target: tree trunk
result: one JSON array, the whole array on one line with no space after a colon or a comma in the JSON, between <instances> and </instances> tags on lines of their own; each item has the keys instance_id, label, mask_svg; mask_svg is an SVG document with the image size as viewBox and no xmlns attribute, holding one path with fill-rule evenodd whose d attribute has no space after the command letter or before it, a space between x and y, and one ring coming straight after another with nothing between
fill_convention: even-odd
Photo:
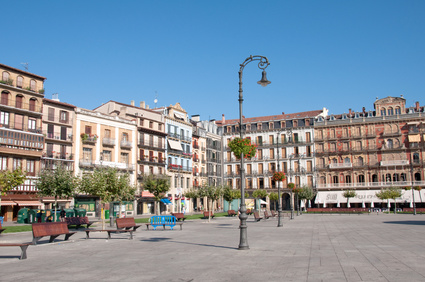
<instances>
[{"instance_id":1,"label":"tree trunk","mask_svg":"<svg viewBox=\"0 0 425 282\"><path fill-rule=\"evenodd\" d=\"M57 212L57 196L55 196L54 209L53 222L56 222L57 218L56 214L57 216L56 210Z\"/></svg>"},{"instance_id":2,"label":"tree trunk","mask_svg":"<svg viewBox=\"0 0 425 282\"><path fill-rule=\"evenodd\" d=\"M103 231L105 229L105 225L106 225L104 216L101 216L102 226ZM103 203L100 205L102 206L101 210L104 210L105 206L105 204ZM110 217L111 219L111 214Z\"/></svg>"}]
</instances>

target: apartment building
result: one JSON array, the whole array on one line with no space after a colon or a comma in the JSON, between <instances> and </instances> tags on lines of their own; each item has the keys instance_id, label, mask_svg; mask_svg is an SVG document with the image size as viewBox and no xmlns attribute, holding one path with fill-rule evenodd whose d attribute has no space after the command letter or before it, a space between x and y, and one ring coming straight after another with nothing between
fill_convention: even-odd
<instances>
[{"instance_id":1,"label":"apartment building","mask_svg":"<svg viewBox=\"0 0 425 282\"><path fill-rule=\"evenodd\" d=\"M114 115L105 114L98 111L93 111L77 107L75 108L74 141L74 160L75 164L74 171L76 176L80 176L84 173L90 173L96 166L107 166L116 168L124 173L129 173L131 185L136 185L137 137L137 126L135 120L130 120ZM84 208L88 211L88 216L100 216L100 199L87 195L79 195L75 197L75 206ZM136 201L130 202L125 202L125 214L131 216L135 214ZM117 207L113 208L122 211L122 207Z\"/></svg>"},{"instance_id":2,"label":"apartment building","mask_svg":"<svg viewBox=\"0 0 425 282\"><path fill-rule=\"evenodd\" d=\"M135 106L134 101L129 104L125 104L114 101L110 101L94 109L95 111L107 114L111 114L120 117L135 121L137 128L137 169L138 191L136 192L137 202L137 214L155 214L155 203L153 195L148 190L144 191L142 184L143 178L149 175L158 175L165 174L166 170L166 146L165 142L166 138L164 116L160 113L153 111L144 102L140 102L139 106ZM163 211L166 208L162 206Z\"/></svg>"},{"instance_id":3,"label":"apartment building","mask_svg":"<svg viewBox=\"0 0 425 282\"><path fill-rule=\"evenodd\" d=\"M2 196L1 213L6 221L12 221L17 219L17 214L18 210L24 207L33 208L37 208L43 205L39 200L35 185L36 177L40 169L40 162L43 152L45 140L42 131L42 109L44 94L44 82L46 78L41 76L17 69L6 65L0 64L0 91L1 95L0 108L0 170L13 170L20 167L27 172L27 177L24 184L18 187L4 196Z\"/></svg>"},{"instance_id":4,"label":"apartment building","mask_svg":"<svg viewBox=\"0 0 425 282\"><path fill-rule=\"evenodd\" d=\"M170 176L171 182L171 188L168 197L172 204L169 211L179 212L182 211L182 207L185 207L186 211L190 211L192 205L187 202L191 201L184 198L184 192L190 190L192 187L193 180L192 159L192 125L185 110L181 107L180 103L166 107L153 109L157 112L162 113L165 117L165 128L167 135L167 148L166 152L167 158L167 175Z\"/></svg>"},{"instance_id":5,"label":"apartment building","mask_svg":"<svg viewBox=\"0 0 425 282\"><path fill-rule=\"evenodd\" d=\"M388 205L377 198L375 194L383 188L394 187L425 187L424 174L424 148L425 118L424 107L420 107L418 101L415 106L407 107L406 100L403 96L378 99L374 102L374 110L366 111L364 107L361 112L353 111L337 115L331 115L325 118L319 117L315 123L315 146L316 166L318 175L317 194L315 202L319 207L347 207L347 199L342 196L345 190L355 190L357 196L350 199L349 205L359 207L383 207ZM413 200L412 191L405 191L397 201L402 207L412 206ZM424 191L414 191L415 203L420 204L425 196Z\"/></svg>"},{"instance_id":6,"label":"apartment building","mask_svg":"<svg viewBox=\"0 0 425 282\"><path fill-rule=\"evenodd\" d=\"M290 193L287 184L291 182L295 183L299 187L305 185L313 187L315 182L314 167L314 158L313 127L315 118L321 115L326 115L327 109L320 110L287 114L283 113L279 115L248 118L244 118L243 122L244 138L250 138L257 146L257 152L256 156L245 161L245 187L247 192L251 195L255 189L265 189L269 192L277 192L277 183L272 178L274 172L278 171L278 165L280 170L285 172L287 178L283 183L282 203L283 209L290 209ZM240 189L240 160L236 159L227 144L232 139L240 136L240 130L239 119L226 120L223 114L222 121L218 123L223 128L224 156L224 179L225 183L234 189ZM268 202L270 199L262 199ZM247 203L248 207L253 203Z\"/></svg>"}]
</instances>

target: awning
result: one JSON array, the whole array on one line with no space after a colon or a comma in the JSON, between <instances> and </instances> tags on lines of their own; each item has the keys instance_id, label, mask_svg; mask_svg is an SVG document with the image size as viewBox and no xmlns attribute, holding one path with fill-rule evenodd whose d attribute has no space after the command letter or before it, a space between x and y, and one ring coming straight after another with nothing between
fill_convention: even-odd
<instances>
[{"instance_id":1,"label":"awning","mask_svg":"<svg viewBox=\"0 0 425 282\"><path fill-rule=\"evenodd\" d=\"M16 205L16 203L12 201L6 201L2 200L1 202L1 206L12 206Z\"/></svg>"},{"instance_id":2,"label":"awning","mask_svg":"<svg viewBox=\"0 0 425 282\"><path fill-rule=\"evenodd\" d=\"M37 201L14 201L20 206L43 206L43 204L41 202Z\"/></svg>"},{"instance_id":3,"label":"awning","mask_svg":"<svg viewBox=\"0 0 425 282\"><path fill-rule=\"evenodd\" d=\"M420 135L418 134L416 135L410 135L409 134L408 139L410 143L414 142L418 142L422 141L420 139Z\"/></svg>"},{"instance_id":4,"label":"awning","mask_svg":"<svg viewBox=\"0 0 425 282\"><path fill-rule=\"evenodd\" d=\"M172 205L171 201L167 200L169 199L164 198L160 200L162 202L166 205Z\"/></svg>"},{"instance_id":5,"label":"awning","mask_svg":"<svg viewBox=\"0 0 425 282\"><path fill-rule=\"evenodd\" d=\"M174 113L175 118L182 120L184 120L184 118L185 116L181 114L177 113Z\"/></svg>"},{"instance_id":6,"label":"awning","mask_svg":"<svg viewBox=\"0 0 425 282\"><path fill-rule=\"evenodd\" d=\"M172 140L168 140L169 145L171 149L176 150L183 151L181 144L177 141Z\"/></svg>"},{"instance_id":7,"label":"awning","mask_svg":"<svg viewBox=\"0 0 425 282\"><path fill-rule=\"evenodd\" d=\"M342 204L347 203L347 199L343 195L344 191L319 191L316 196L315 201L316 204L321 204L325 203L330 204L336 204L339 202ZM355 190L356 196L349 199L349 203L364 203L362 202L369 203L375 202L376 203L388 201L379 199L376 195L377 192L380 192L380 190ZM402 189L402 196L396 199L396 203L409 203L412 199L412 191L410 190L407 191ZM415 202L420 203L421 201L421 196L425 199L425 191L414 191ZM393 202L392 198L390 201Z\"/></svg>"},{"instance_id":8,"label":"awning","mask_svg":"<svg viewBox=\"0 0 425 282\"><path fill-rule=\"evenodd\" d=\"M260 200L260 204L264 204L267 205L269 204L265 201L261 199Z\"/></svg>"},{"instance_id":9,"label":"awning","mask_svg":"<svg viewBox=\"0 0 425 282\"><path fill-rule=\"evenodd\" d=\"M154 196L153 194L148 191L142 191L141 196L143 198L153 198Z\"/></svg>"}]
</instances>

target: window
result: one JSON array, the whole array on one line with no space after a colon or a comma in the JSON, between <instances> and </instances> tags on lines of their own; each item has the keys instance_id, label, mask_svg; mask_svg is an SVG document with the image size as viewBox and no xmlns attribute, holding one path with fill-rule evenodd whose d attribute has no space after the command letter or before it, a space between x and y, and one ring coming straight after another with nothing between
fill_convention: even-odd
<instances>
[{"instance_id":1,"label":"window","mask_svg":"<svg viewBox=\"0 0 425 282\"><path fill-rule=\"evenodd\" d=\"M13 158L13 170L15 170L21 167L22 165L22 159L18 158Z\"/></svg>"},{"instance_id":2,"label":"window","mask_svg":"<svg viewBox=\"0 0 425 282\"><path fill-rule=\"evenodd\" d=\"M48 120L50 121L54 121L55 109L53 108L48 108Z\"/></svg>"},{"instance_id":3,"label":"window","mask_svg":"<svg viewBox=\"0 0 425 282\"><path fill-rule=\"evenodd\" d=\"M153 123L151 120L149 123L149 128L152 129L153 129Z\"/></svg>"},{"instance_id":4,"label":"window","mask_svg":"<svg viewBox=\"0 0 425 282\"><path fill-rule=\"evenodd\" d=\"M92 127L90 126L85 126L85 133L91 135L92 131Z\"/></svg>"},{"instance_id":5,"label":"window","mask_svg":"<svg viewBox=\"0 0 425 282\"><path fill-rule=\"evenodd\" d=\"M5 156L0 156L0 170L7 170L7 159L9 159Z\"/></svg>"},{"instance_id":6,"label":"window","mask_svg":"<svg viewBox=\"0 0 425 282\"><path fill-rule=\"evenodd\" d=\"M23 96L21 95L17 95L15 99L15 107L18 108L22 108L23 106Z\"/></svg>"},{"instance_id":7,"label":"window","mask_svg":"<svg viewBox=\"0 0 425 282\"><path fill-rule=\"evenodd\" d=\"M122 141L128 141L128 133L123 133L122 137Z\"/></svg>"},{"instance_id":8,"label":"window","mask_svg":"<svg viewBox=\"0 0 425 282\"><path fill-rule=\"evenodd\" d=\"M36 120L34 119L29 118L28 121L28 129L31 130L35 130L36 128Z\"/></svg>"},{"instance_id":9,"label":"window","mask_svg":"<svg viewBox=\"0 0 425 282\"><path fill-rule=\"evenodd\" d=\"M162 124L158 124L158 130L161 131L162 131Z\"/></svg>"},{"instance_id":10,"label":"window","mask_svg":"<svg viewBox=\"0 0 425 282\"><path fill-rule=\"evenodd\" d=\"M121 153L121 163L128 164L129 162L129 154L127 153Z\"/></svg>"},{"instance_id":11,"label":"window","mask_svg":"<svg viewBox=\"0 0 425 282\"><path fill-rule=\"evenodd\" d=\"M383 108L381 110L381 116L385 116L386 114L386 110L387 109Z\"/></svg>"},{"instance_id":12,"label":"window","mask_svg":"<svg viewBox=\"0 0 425 282\"><path fill-rule=\"evenodd\" d=\"M4 91L4 92L1 93L1 104L4 105L8 105L8 103L9 93L8 93Z\"/></svg>"},{"instance_id":13,"label":"window","mask_svg":"<svg viewBox=\"0 0 425 282\"><path fill-rule=\"evenodd\" d=\"M396 107L395 110L395 114L397 115L401 114L401 110L400 107Z\"/></svg>"},{"instance_id":14,"label":"window","mask_svg":"<svg viewBox=\"0 0 425 282\"><path fill-rule=\"evenodd\" d=\"M83 160L87 161L91 161L92 159L92 149L90 148L85 148L84 146L83 151Z\"/></svg>"},{"instance_id":15,"label":"window","mask_svg":"<svg viewBox=\"0 0 425 282\"><path fill-rule=\"evenodd\" d=\"M35 111L36 101L36 99L32 98L29 100L29 110L31 111Z\"/></svg>"},{"instance_id":16,"label":"window","mask_svg":"<svg viewBox=\"0 0 425 282\"><path fill-rule=\"evenodd\" d=\"M35 175L35 161L33 160L27 160L26 163L26 172L30 175Z\"/></svg>"},{"instance_id":17,"label":"window","mask_svg":"<svg viewBox=\"0 0 425 282\"><path fill-rule=\"evenodd\" d=\"M0 124L3 125L9 125L9 113L7 112L0 111Z\"/></svg>"},{"instance_id":18,"label":"window","mask_svg":"<svg viewBox=\"0 0 425 282\"><path fill-rule=\"evenodd\" d=\"M111 136L111 130L109 129L105 129L104 132L104 138L110 138Z\"/></svg>"},{"instance_id":19,"label":"window","mask_svg":"<svg viewBox=\"0 0 425 282\"><path fill-rule=\"evenodd\" d=\"M60 140L67 140L67 127L63 126L60 127L61 131Z\"/></svg>"},{"instance_id":20,"label":"window","mask_svg":"<svg viewBox=\"0 0 425 282\"><path fill-rule=\"evenodd\" d=\"M388 107L388 114L389 116L394 114L393 110L394 109L390 107L389 109Z\"/></svg>"},{"instance_id":21,"label":"window","mask_svg":"<svg viewBox=\"0 0 425 282\"><path fill-rule=\"evenodd\" d=\"M30 83L30 90L35 91L36 91L36 81L35 80L31 80Z\"/></svg>"},{"instance_id":22,"label":"window","mask_svg":"<svg viewBox=\"0 0 425 282\"><path fill-rule=\"evenodd\" d=\"M67 123L68 121L68 112L64 111L60 111L60 122Z\"/></svg>"},{"instance_id":23,"label":"window","mask_svg":"<svg viewBox=\"0 0 425 282\"><path fill-rule=\"evenodd\" d=\"M15 129L17 129L22 130L23 128L23 115L21 115L15 114Z\"/></svg>"},{"instance_id":24,"label":"window","mask_svg":"<svg viewBox=\"0 0 425 282\"><path fill-rule=\"evenodd\" d=\"M19 88L22 88L23 84L23 77L22 76L18 76L17 79L17 85L15 85Z\"/></svg>"},{"instance_id":25,"label":"window","mask_svg":"<svg viewBox=\"0 0 425 282\"><path fill-rule=\"evenodd\" d=\"M9 73L5 71L2 73L2 80L6 82L9 80Z\"/></svg>"},{"instance_id":26,"label":"window","mask_svg":"<svg viewBox=\"0 0 425 282\"><path fill-rule=\"evenodd\" d=\"M112 155L111 151L107 150L104 150L103 153L103 161L110 162L112 161Z\"/></svg>"}]
</instances>

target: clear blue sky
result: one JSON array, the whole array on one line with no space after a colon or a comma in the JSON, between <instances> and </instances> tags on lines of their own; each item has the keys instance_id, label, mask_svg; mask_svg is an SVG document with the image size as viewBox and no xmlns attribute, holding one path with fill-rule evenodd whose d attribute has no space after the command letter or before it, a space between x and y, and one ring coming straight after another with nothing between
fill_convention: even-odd
<instances>
[{"instance_id":1,"label":"clear blue sky","mask_svg":"<svg viewBox=\"0 0 425 282\"><path fill-rule=\"evenodd\" d=\"M359 112L363 106L371 110L376 97L399 96L403 93L409 107L417 101L425 105L425 1L256 1L158 1L79 1L9 1L2 6L2 42L0 46L0 63L23 69L21 63L28 62L30 72L47 77L45 98L51 98L51 93L59 93L60 100L90 110L111 99L125 103L145 101L152 107L157 92L159 106L166 106L180 102L190 115L200 114L202 119L220 119L223 113L229 119L238 117L238 67L250 54L267 56L271 64L267 70L271 84L265 88L256 84L262 74L254 61L246 66L244 72L244 115L249 117L314 110L326 107L334 114L348 112L349 107Z\"/></svg>"}]
</instances>

